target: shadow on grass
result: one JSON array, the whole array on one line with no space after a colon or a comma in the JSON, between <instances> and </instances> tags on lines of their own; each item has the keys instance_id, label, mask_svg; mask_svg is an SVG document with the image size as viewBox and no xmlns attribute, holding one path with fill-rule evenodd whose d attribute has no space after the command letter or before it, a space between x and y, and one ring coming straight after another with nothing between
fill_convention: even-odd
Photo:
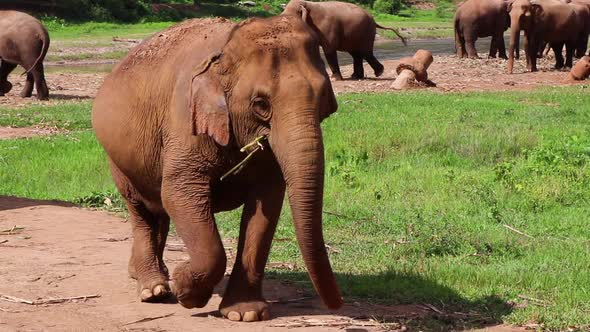
<instances>
[{"instance_id":1,"label":"shadow on grass","mask_svg":"<svg viewBox=\"0 0 590 332\"><path fill-rule=\"evenodd\" d=\"M417 275L390 270L376 275L358 275L337 273L336 277L341 291L346 303L342 309L332 312L322 305L311 285L307 273L295 272L269 271L267 275L269 279L280 280L283 287L296 286L296 288L303 288L305 293L313 297L309 304L299 302L273 305L273 317L288 316L334 314L356 318L372 318L385 323L400 323L416 329L442 331L451 331L476 329L501 324L504 317L512 312L512 308L506 300L494 295L473 299L467 299L454 290L433 280Z\"/></svg>"},{"instance_id":2,"label":"shadow on grass","mask_svg":"<svg viewBox=\"0 0 590 332\"><path fill-rule=\"evenodd\" d=\"M0 211L30 207L35 206L48 205L66 207L75 207L76 205L71 203L62 201L54 200L37 200L25 198L16 197L12 196L0 196Z\"/></svg>"}]
</instances>

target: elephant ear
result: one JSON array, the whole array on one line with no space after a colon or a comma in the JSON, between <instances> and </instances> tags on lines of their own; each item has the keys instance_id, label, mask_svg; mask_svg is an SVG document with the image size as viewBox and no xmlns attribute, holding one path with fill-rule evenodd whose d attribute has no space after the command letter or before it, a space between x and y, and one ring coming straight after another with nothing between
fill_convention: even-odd
<instances>
[{"instance_id":1,"label":"elephant ear","mask_svg":"<svg viewBox=\"0 0 590 332\"><path fill-rule=\"evenodd\" d=\"M319 42L321 46L330 49L330 44L328 41L318 28L313 20L312 15L310 15L310 9L308 9L306 5L302 3L300 6L300 11L302 20L309 26L314 33L316 38Z\"/></svg>"},{"instance_id":2,"label":"elephant ear","mask_svg":"<svg viewBox=\"0 0 590 332\"><path fill-rule=\"evenodd\" d=\"M229 113L224 91L217 77L210 69L220 58L221 54L214 54L204 61L200 66L195 69L192 79L190 91L190 106L192 121L192 135L206 134L213 138L219 145L226 146L229 142L230 137L229 118Z\"/></svg>"}]
</instances>

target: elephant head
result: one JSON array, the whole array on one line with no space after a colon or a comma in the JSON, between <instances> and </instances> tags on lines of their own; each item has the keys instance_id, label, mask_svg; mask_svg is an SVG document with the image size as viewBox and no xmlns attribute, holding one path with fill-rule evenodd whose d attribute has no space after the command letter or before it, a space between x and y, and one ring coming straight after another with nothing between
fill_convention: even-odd
<instances>
[{"instance_id":1,"label":"elephant head","mask_svg":"<svg viewBox=\"0 0 590 332\"><path fill-rule=\"evenodd\" d=\"M519 48L520 31L531 29L535 23L535 18L541 14L543 10L542 6L534 1L526 0L516 0L507 3L507 9L509 13L511 24L511 33L509 47L509 54L508 69L509 73L513 73L514 55L514 50Z\"/></svg>"},{"instance_id":2,"label":"elephant head","mask_svg":"<svg viewBox=\"0 0 590 332\"><path fill-rule=\"evenodd\" d=\"M315 35L301 18L293 16L279 16L267 19L253 19L242 22L229 34L228 41L219 53L211 55L194 73L191 87L190 100L193 117L193 134L208 134L220 145L228 148L243 146L261 135L267 135L270 148L282 172L287 188L298 243L310 277L318 293L329 308L338 308L343 304L327 255L322 232L322 212L324 181L324 153L320 122L337 110L337 103L319 51L319 45Z\"/></svg>"}]
</instances>

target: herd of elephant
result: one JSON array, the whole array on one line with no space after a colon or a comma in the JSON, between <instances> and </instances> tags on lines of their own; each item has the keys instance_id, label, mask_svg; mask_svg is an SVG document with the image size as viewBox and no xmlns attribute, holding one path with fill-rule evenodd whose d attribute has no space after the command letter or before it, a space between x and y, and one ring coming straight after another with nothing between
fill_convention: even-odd
<instances>
[{"instance_id":1,"label":"herd of elephant","mask_svg":"<svg viewBox=\"0 0 590 332\"><path fill-rule=\"evenodd\" d=\"M349 51L354 59L354 77L363 78L362 63L365 59L379 76L384 68L373 56L373 42L377 25L370 15L352 4L336 2L313 3L300 0L292 0L281 15L268 18L254 18L237 23L221 18L187 20L154 35L130 51L105 79L95 98L92 111L92 125L97 138L106 152L114 181L128 208L133 238L128 270L131 277L137 280L139 299L148 302L160 302L173 294L185 308L204 307L225 273L227 260L214 214L243 207L236 259L219 309L223 316L236 321L255 321L269 319L269 306L262 294L264 271L286 192L290 204L297 242L313 285L327 307L337 309L344 304L331 267L322 232L322 211L324 187L324 149L320 122L337 110L337 101L319 50L323 47L334 77L341 80L335 51ZM30 95L29 82L36 82L40 98L47 98L42 63L49 41L46 31L37 20L16 12L0 13L13 20L11 25L0 19L0 31L31 36L22 38L22 44L0 38L1 59L0 92L8 92L7 75L18 62L27 69L27 85L23 94ZM177 232L186 246L190 259L177 265L171 276L163 258L170 221L174 220ZM516 9L523 0L515 0L512 6Z\"/></svg>"},{"instance_id":2,"label":"herd of elephant","mask_svg":"<svg viewBox=\"0 0 590 332\"><path fill-rule=\"evenodd\" d=\"M475 46L476 38L492 36L489 54L490 58L498 56L508 60L508 72L513 73L514 58L519 58L519 41L521 30L524 30L524 47L528 70L537 71L537 58L541 57L547 43L554 51L557 69L573 66L573 56L580 58L586 54L590 29L590 0L467 0L459 5L454 18L454 24L456 51L459 57L478 58ZM503 34L511 26L508 56L506 52ZM564 62L563 51L565 45L566 55Z\"/></svg>"}]
</instances>

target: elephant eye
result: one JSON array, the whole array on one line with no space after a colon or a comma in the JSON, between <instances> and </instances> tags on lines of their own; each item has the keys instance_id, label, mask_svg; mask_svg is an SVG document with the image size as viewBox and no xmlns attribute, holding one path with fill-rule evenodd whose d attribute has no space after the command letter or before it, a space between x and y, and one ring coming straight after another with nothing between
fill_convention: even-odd
<instances>
[{"instance_id":1,"label":"elephant eye","mask_svg":"<svg viewBox=\"0 0 590 332\"><path fill-rule=\"evenodd\" d=\"M264 121L266 121L270 120L271 111L269 102L266 98L262 97L256 97L256 98L252 100L252 108L257 117Z\"/></svg>"}]
</instances>

